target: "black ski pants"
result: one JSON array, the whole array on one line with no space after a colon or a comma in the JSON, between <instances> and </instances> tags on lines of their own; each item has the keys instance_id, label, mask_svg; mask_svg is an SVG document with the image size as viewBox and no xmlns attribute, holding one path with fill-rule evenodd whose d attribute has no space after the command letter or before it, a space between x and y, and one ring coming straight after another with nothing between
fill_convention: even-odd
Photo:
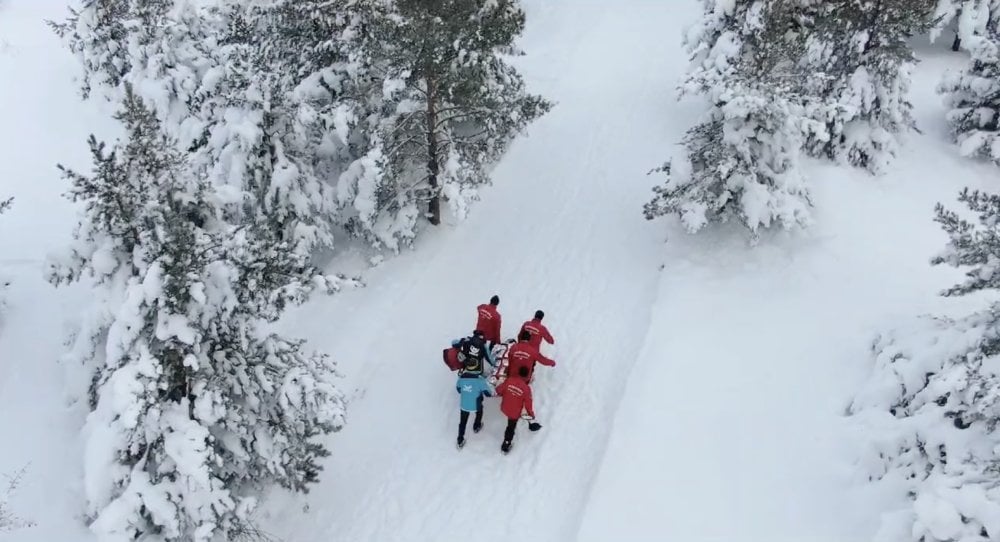
<instances>
[{"instance_id":1,"label":"black ski pants","mask_svg":"<svg viewBox=\"0 0 1000 542\"><path fill-rule=\"evenodd\" d=\"M458 433L458 439L464 439L467 424L469 416L472 413L462 410L460 413L460 417ZM483 399L481 396L477 402L477 410L475 413L474 425L478 425L482 423L483 413Z\"/></svg>"},{"instance_id":2,"label":"black ski pants","mask_svg":"<svg viewBox=\"0 0 1000 542\"><path fill-rule=\"evenodd\" d=\"M512 442L514 437L517 424L518 424L519 418L515 418L513 419L508 419L508 421L504 436L504 442Z\"/></svg>"}]
</instances>

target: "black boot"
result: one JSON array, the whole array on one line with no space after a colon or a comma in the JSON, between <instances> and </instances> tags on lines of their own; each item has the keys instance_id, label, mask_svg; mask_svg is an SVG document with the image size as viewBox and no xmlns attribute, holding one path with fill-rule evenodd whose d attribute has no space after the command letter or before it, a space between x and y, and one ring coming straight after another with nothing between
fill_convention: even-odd
<instances>
[{"instance_id":1,"label":"black boot","mask_svg":"<svg viewBox=\"0 0 1000 542\"><path fill-rule=\"evenodd\" d=\"M512 442L510 441L504 441L501 446L501 450L503 454L508 454L512 446Z\"/></svg>"},{"instance_id":2,"label":"black boot","mask_svg":"<svg viewBox=\"0 0 1000 542\"><path fill-rule=\"evenodd\" d=\"M460 449L464 447L465 443L466 442L464 438L460 437L458 437L457 442L457 448Z\"/></svg>"},{"instance_id":3,"label":"black boot","mask_svg":"<svg viewBox=\"0 0 1000 542\"><path fill-rule=\"evenodd\" d=\"M473 426L473 429L474 433L478 433L482 430L483 426L483 422L475 422Z\"/></svg>"}]
</instances>

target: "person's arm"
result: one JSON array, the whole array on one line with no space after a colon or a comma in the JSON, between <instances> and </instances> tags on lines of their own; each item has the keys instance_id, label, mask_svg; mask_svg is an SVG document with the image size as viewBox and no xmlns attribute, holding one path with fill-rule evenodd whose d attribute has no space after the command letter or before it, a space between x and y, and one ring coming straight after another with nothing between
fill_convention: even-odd
<instances>
[{"instance_id":1,"label":"person's arm","mask_svg":"<svg viewBox=\"0 0 1000 542\"><path fill-rule=\"evenodd\" d=\"M543 365L552 367L556 366L556 362L553 360L545 356L539 352L537 355L537 361Z\"/></svg>"},{"instance_id":2,"label":"person's arm","mask_svg":"<svg viewBox=\"0 0 1000 542\"><path fill-rule=\"evenodd\" d=\"M548 327L543 327L543 339L550 344L554 344L554 339L551 334L547 328Z\"/></svg>"}]
</instances>

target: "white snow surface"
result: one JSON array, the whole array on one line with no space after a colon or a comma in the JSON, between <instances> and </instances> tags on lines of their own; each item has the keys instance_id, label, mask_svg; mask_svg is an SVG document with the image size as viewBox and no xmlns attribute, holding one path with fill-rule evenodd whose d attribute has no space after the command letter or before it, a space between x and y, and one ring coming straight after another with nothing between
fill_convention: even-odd
<instances>
[{"instance_id":1,"label":"white snow surface","mask_svg":"<svg viewBox=\"0 0 1000 542\"><path fill-rule=\"evenodd\" d=\"M946 305L934 293L955 281L956 272L927 265L946 240L932 221L934 202L951 202L962 185L987 186L997 170L961 157L948 139L943 107L934 90L943 68L956 62L944 46L926 51L912 90L923 135L912 136L887 175L877 178L835 166L808 164L809 182L816 203L814 228L799 234L765 234L756 248L749 248L737 226L686 236L676 224L643 221L641 209L657 179L644 173L662 162L703 108L696 102L675 103L673 89L687 65L679 44L683 26L697 16L698 3L657 0L525 0L529 28L521 44L529 55L517 60L532 90L557 101L556 107L512 147L466 221L419 240L417 250L385 261L366 276L369 287L315 300L286 317L283 329L336 356L351 398L346 429L328 438L331 451L320 483L307 495L270 494L260 518L267 531L288 542L581 540L870 541L882 512L899 508L902 497L890 488L865 485L854 463L862 440L842 414L866 376L874 334L920 312L936 312ZM77 101L74 63L42 21L64 15L63 0L0 0L0 198L15 195L14 207L0 218L0 272L14 279L0 323L0 475L29 465L24 481L8 506L38 526L0 534L0 541L86 541L80 436L87 405L69 400L86 387L72 367L59 363L65 334L88 293L79 289L54 290L41 279L44 255L68 241L76 216L54 166L58 161L87 171L86 134L108 134L107 110ZM503 420L493 399L487 402L486 429L455 450L458 398L439 353L449 340L472 331L475 305L499 293L506 337L540 307L557 342L548 350L559 366L539 368L535 387L540 433L520 429L511 455L499 454Z\"/></svg>"}]
</instances>

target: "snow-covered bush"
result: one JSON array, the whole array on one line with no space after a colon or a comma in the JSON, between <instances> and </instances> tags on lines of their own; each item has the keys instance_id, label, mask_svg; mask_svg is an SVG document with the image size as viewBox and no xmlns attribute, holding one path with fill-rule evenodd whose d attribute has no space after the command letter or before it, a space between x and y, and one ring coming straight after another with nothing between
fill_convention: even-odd
<instances>
[{"instance_id":1,"label":"snow-covered bush","mask_svg":"<svg viewBox=\"0 0 1000 542\"><path fill-rule=\"evenodd\" d=\"M946 542L995 540L1000 534L1000 327L1000 303L994 302L988 309L960 319L924 318L880 337L874 346L875 361L871 380L853 401L849 410L871 440L865 463L870 477L903 485L912 505L886 516L878 541ZM951 238L946 250L932 262L969 268L966 281L943 292L946 296L962 295L1000 288L1000 231L996 228L1000 217L1000 196L964 191L959 199L978 215L978 224L971 223L939 206L936 217Z\"/></svg>"},{"instance_id":2,"label":"snow-covered bush","mask_svg":"<svg viewBox=\"0 0 1000 542\"><path fill-rule=\"evenodd\" d=\"M818 138L810 138L806 147L813 155L842 161L878 173L884 171L900 149L900 137L915 127L908 96L912 69L916 60L908 41L910 37L927 31L931 26L934 0L881 0L873 2L861 2L854 0L834 0L821 2L809 2L801 15L806 23L801 26L805 52L798 63L800 71L810 76L802 78L804 93L810 97L810 114L827 127Z\"/></svg>"},{"instance_id":3,"label":"snow-covered bush","mask_svg":"<svg viewBox=\"0 0 1000 542\"><path fill-rule=\"evenodd\" d=\"M655 196L644 208L647 219L676 213L689 231L694 232L714 221L740 220L755 236L760 229L776 225L789 228L807 225L811 217L809 195L799 165L799 156L804 133L811 122L802 116L801 108L794 100L774 93L774 88L732 87L719 96L708 120L690 130L684 140L686 156L672 161L666 168L669 177L665 184L654 188Z\"/></svg>"},{"instance_id":4,"label":"snow-covered bush","mask_svg":"<svg viewBox=\"0 0 1000 542\"><path fill-rule=\"evenodd\" d=\"M316 480L320 468L316 461L329 452L314 439L342 427L343 397L331 381L335 368L325 356L307 354L300 343L267 332L266 323L276 320L287 306L303 301L313 288L338 289L341 279L321 276L298 247L267 221L230 223L222 207L231 203L225 192L197 173L165 135L157 116L126 88L123 109L117 118L124 124L127 140L110 151L93 137L89 140L95 168L90 176L63 169L73 197L85 210L69 254L54 262L51 277L56 284L93 280L98 305L76 340L69 358L92 369L91 410L85 426L85 490L92 530L103 540L166 540L205 541L229 538L250 530L250 516L264 487L274 484L301 491Z\"/></svg>"},{"instance_id":5,"label":"snow-covered bush","mask_svg":"<svg viewBox=\"0 0 1000 542\"><path fill-rule=\"evenodd\" d=\"M789 71L800 54L798 43L785 37L790 22L795 20L788 3L766 0L737 0L721 3L705 0L702 20L686 34L685 43L691 55L691 70L682 85L683 93L705 95L712 105L703 122L689 130L684 140L685 156L673 159L660 170L668 173L668 181L654 189L654 198L643 208L648 219L669 214L678 214L688 230L694 232L711 222L736 218L756 236L761 228L777 225L787 228L802 226L810 222L810 198L799 165L802 144L816 125L804 116L803 100L790 82L794 79Z\"/></svg>"},{"instance_id":6,"label":"snow-covered bush","mask_svg":"<svg viewBox=\"0 0 1000 542\"><path fill-rule=\"evenodd\" d=\"M14 514L10 507L10 501L20 484L26 471L26 467L19 470L12 475L4 476L7 480L5 489L0 493L0 533L2 533L24 528L33 527L35 522L26 520Z\"/></svg>"},{"instance_id":7,"label":"snow-covered bush","mask_svg":"<svg viewBox=\"0 0 1000 542\"><path fill-rule=\"evenodd\" d=\"M987 35L988 26L996 24L996 20L1000 15L1000 0L939 0L932 17L933 25L930 32L931 42L936 41L944 30L950 26L954 26L955 34L952 48L956 51L968 46L968 39Z\"/></svg>"},{"instance_id":8,"label":"snow-covered bush","mask_svg":"<svg viewBox=\"0 0 1000 542\"><path fill-rule=\"evenodd\" d=\"M986 158L1000 164L1000 95L1000 37L994 27L989 37L973 36L964 40L972 58L963 70L946 74L939 88L950 108L947 116L954 137L962 154L966 156Z\"/></svg>"}]
</instances>

